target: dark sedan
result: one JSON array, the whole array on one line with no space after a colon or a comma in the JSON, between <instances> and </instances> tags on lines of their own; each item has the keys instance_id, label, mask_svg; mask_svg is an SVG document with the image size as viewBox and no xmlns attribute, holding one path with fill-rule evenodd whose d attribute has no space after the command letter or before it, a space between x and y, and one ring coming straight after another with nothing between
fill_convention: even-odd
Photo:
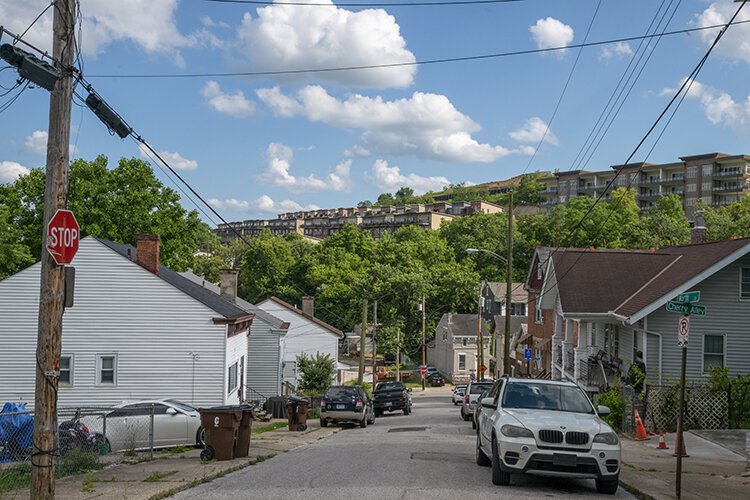
<instances>
[{"instance_id":1,"label":"dark sedan","mask_svg":"<svg viewBox=\"0 0 750 500\"><path fill-rule=\"evenodd\" d=\"M426 380L428 384L432 387L440 387L445 385L445 379L438 373L433 373L429 375L428 375Z\"/></svg>"}]
</instances>

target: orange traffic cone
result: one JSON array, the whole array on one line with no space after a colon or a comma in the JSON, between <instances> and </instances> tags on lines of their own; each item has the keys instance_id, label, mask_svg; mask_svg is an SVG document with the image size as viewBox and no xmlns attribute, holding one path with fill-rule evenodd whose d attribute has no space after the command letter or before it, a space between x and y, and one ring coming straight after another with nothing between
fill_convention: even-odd
<instances>
[{"instance_id":1,"label":"orange traffic cone","mask_svg":"<svg viewBox=\"0 0 750 500\"><path fill-rule=\"evenodd\" d=\"M638 411L636 409L635 413L636 433L635 441L640 441L647 440L649 439L644 425L643 424Z\"/></svg>"},{"instance_id":2,"label":"orange traffic cone","mask_svg":"<svg viewBox=\"0 0 750 500\"><path fill-rule=\"evenodd\" d=\"M682 457L689 457L689 456L686 451L685 441L684 438L684 434L683 436L681 449L682 453ZM675 450L673 454L674 458L678 456L678 449L680 448L679 444L680 438L679 440L679 435L676 436L676 441Z\"/></svg>"},{"instance_id":3,"label":"orange traffic cone","mask_svg":"<svg viewBox=\"0 0 750 500\"><path fill-rule=\"evenodd\" d=\"M670 449L667 445L664 436L664 434L661 430L659 434L659 439L657 449Z\"/></svg>"}]
</instances>

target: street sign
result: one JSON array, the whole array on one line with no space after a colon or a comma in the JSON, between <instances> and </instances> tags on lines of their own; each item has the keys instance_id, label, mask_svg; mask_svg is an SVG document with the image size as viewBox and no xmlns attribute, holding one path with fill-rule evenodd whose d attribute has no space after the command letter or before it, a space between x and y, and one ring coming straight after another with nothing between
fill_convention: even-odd
<instances>
[{"instance_id":1,"label":"street sign","mask_svg":"<svg viewBox=\"0 0 750 500\"><path fill-rule=\"evenodd\" d=\"M701 291L694 291L693 292L689 292L678 295L676 302L683 303L687 303L698 302L700 301Z\"/></svg>"},{"instance_id":2,"label":"street sign","mask_svg":"<svg viewBox=\"0 0 750 500\"><path fill-rule=\"evenodd\" d=\"M420 369L421 375L424 376L425 376L427 372L427 368L424 366L423 365Z\"/></svg>"},{"instance_id":3,"label":"street sign","mask_svg":"<svg viewBox=\"0 0 750 500\"><path fill-rule=\"evenodd\" d=\"M487 367L483 364L479 366L479 371L481 372L485 372L487 369Z\"/></svg>"},{"instance_id":4,"label":"street sign","mask_svg":"<svg viewBox=\"0 0 750 500\"><path fill-rule=\"evenodd\" d=\"M682 316L678 321L678 347L685 347L688 345L689 335L689 331L690 325L689 316Z\"/></svg>"},{"instance_id":5,"label":"street sign","mask_svg":"<svg viewBox=\"0 0 750 500\"><path fill-rule=\"evenodd\" d=\"M530 348L525 348L524 351L524 359L527 361L531 361L533 356L532 355L532 349Z\"/></svg>"},{"instance_id":6,"label":"street sign","mask_svg":"<svg viewBox=\"0 0 750 500\"><path fill-rule=\"evenodd\" d=\"M58 209L50 220L47 227L45 247L58 265L70 264L79 247L80 232L80 228L73 213L68 210Z\"/></svg>"},{"instance_id":7,"label":"street sign","mask_svg":"<svg viewBox=\"0 0 750 500\"><path fill-rule=\"evenodd\" d=\"M666 305L666 310L670 312L674 312L682 314L688 314L702 316L706 316L706 307L692 304L682 303L677 302L673 301L669 301Z\"/></svg>"}]
</instances>

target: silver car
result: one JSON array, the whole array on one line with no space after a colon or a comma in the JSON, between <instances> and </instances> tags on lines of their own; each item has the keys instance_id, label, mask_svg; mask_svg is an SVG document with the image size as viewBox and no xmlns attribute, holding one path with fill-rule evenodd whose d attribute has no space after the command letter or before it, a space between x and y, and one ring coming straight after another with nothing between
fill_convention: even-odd
<instances>
[{"instance_id":1,"label":"silver car","mask_svg":"<svg viewBox=\"0 0 750 500\"><path fill-rule=\"evenodd\" d=\"M102 415L83 417L82 421L86 424L90 432L103 435L110 451L114 452L135 450L149 448L151 443L150 435L151 417L153 410L153 447L164 447L186 445L204 445L204 435L199 412L191 406L173 399L147 400L124 403Z\"/></svg>"},{"instance_id":2,"label":"silver car","mask_svg":"<svg viewBox=\"0 0 750 500\"><path fill-rule=\"evenodd\" d=\"M456 406L463 403L464 398L466 390L466 385L460 385L453 388L452 401L455 407Z\"/></svg>"},{"instance_id":3,"label":"silver car","mask_svg":"<svg viewBox=\"0 0 750 500\"><path fill-rule=\"evenodd\" d=\"M477 400L481 393L493 387L494 381L490 380L471 381L467 386L461 410L461 417L466 421L472 420L471 419L477 404Z\"/></svg>"}]
</instances>

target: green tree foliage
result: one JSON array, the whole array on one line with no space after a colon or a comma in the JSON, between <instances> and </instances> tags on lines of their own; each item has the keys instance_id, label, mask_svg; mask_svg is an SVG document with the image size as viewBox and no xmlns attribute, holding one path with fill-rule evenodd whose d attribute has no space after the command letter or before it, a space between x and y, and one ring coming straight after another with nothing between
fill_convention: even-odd
<instances>
[{"instance_id":1,"label":"green tree foliage","mask_svg":"<svg viewBox=\"0 0 750 500\"><path fill-rule=\"evenodd\" d=\"M703 207L708 239L712 241L724 240L733 237L750 237L750 196L744 196L741 201L717 208Z\"/></svg>"},{"instance_id":2,"label":"green tree foliage","mask_svg":"<svg viewBox=\"0 0 750 500\"><path fill-rule=\"evenodd\" d=\"M661 196L656 204L646 213L642 217L636 229L632 243L635 248L654 248L686 244L690 242L690 226L683 209L681 199L676 195Z\"/></svg>"},{"instance_id":3,"label":"green tree foliage","mask_svg":"<svg viewBox=\"0 0 750 500\"><path fill-rule=\"evenodd\" d=\"M285 239L273 236L266 227L258 237L248 239L248 244L239 260L240 273L239 278L239 294L251 303L257 303L273 295L293 303L298 301L301 295L290 283L289 278L295 263L291 246Z\"/></svg>"},{"instance_id":4,"label":"green tree foliage","mask_svg":"<svg viewBox=\"0 0 750 500\"><path fill-rule=\"evenodd\" d=\"M122 243L135 244L137 235L147 233L160 235L162 242L161 253L163 264L181 272L195 263L194 254L209 234L208 226L202 222L195 211L188 212L181 205L178 193L162 184L155 176L149 164L137 158L122 158L114 169L109 169L107 157L101 156L92 161L76 160L70 165L68 208L74 212L81 228L81 237L94 236ZM20 235L20 240L37 260L40 256L42 241L43 202L45 175L43 169L32 169L29 174L21 177L2 191L2 202L10 211L10 217Z\"/></svg>"},{"instance_id":5,"label":"green tree foliage","mask_svg":"<svg viewBox=\"0 0 750 500\"><path fill-rule=\"evenodd\" d=\"M313 395L321 395L325 390L333 381L336 374L336 365L334 359L328 354L317 353L313 356L309 356L303 353L296 357L297 367L301 375L300 385L300 389L306 393Z\"/></svg>"},{"instance_id":6,"label":"green tree foliage","mask_svg":"<svg viewBox=\"0 0 750 500\"><path fill-rule=\"evenodd\" d=\"M32 255L29 248L23 243L21 230L12 222L10 210L7 206L0 205L0 280L34 263L35 260Z\"/></svg>"}]
</instances>

